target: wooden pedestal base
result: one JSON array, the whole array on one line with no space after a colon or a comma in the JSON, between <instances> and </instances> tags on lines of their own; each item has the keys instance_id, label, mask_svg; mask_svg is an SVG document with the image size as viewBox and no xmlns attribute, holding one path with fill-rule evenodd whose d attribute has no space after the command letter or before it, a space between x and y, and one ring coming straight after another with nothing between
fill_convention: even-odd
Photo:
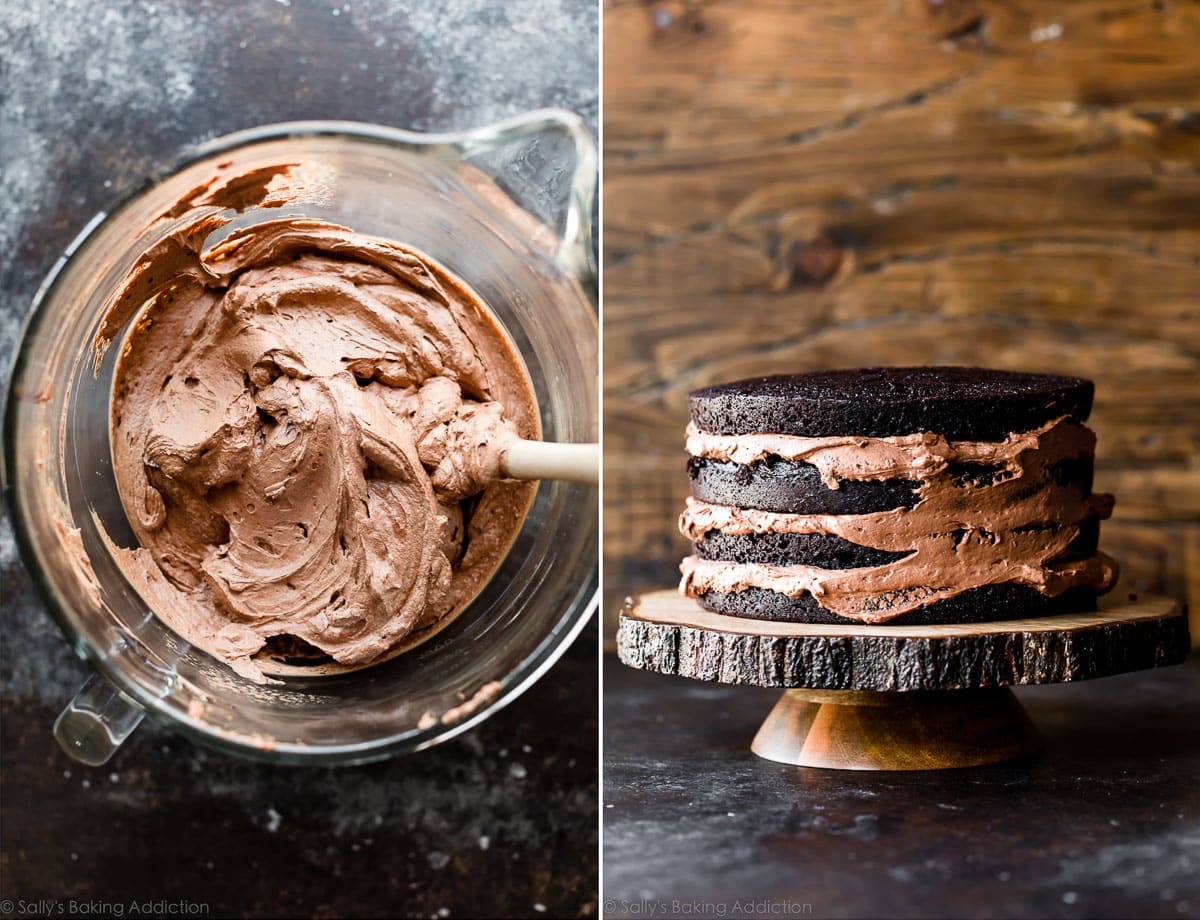
<instances>
[{"instance_id":1,"label":"wooden pedestal base","mask_svg":"<svg viewBox=\"0 0 1200 920\"><path fill-rule=\"evenodd\" d=\"M1182 662L1190 649L1187 622L1179 603L1160 597L1105 598L1096 612L984 623L918 626L825 625L754 620L713 613L673 591L644 594L623 611L617 638L619 658L629 666L655 672L731 684L788 688L752 742L754 752L767 759L804 766L865 770L923 770L982 765L1032 757L1042 748L1036 730L1007 686L1075 681Z\"/></svg>"},{"instance_id":2,"label":"wooden pedestal base","mask_svg":"<svg viewBox=\"0 0 1200 920\"><path fill-rule=\"evenodd\" d=\"M1043 749L1039 735L1018 700L1007 687L975 690L914 692L786 690L759 730L751 746L754 753L766 759L800 766L855 770L927 770L975 766L1033 758Z\"/></svg>"}]
</instances>

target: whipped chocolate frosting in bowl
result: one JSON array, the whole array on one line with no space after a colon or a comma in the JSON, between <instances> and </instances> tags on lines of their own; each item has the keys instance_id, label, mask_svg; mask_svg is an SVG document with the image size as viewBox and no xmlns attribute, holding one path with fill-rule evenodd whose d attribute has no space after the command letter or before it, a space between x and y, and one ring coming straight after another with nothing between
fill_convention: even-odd
<instances>
[{"instance_id":1,"label":"whipped chocolate frosting in bowl","mask_svg":"<svg viewBox=\"0 0 1200 920\"><path fill-rule=\"evenodd\" d=\"M112 441L116 482L140 548L118 552L117 561L160 618L185 638L256 680L278 655L310 650L344 667L374 663L456 613L476 594L511 545L532 497L533 483L500 482L500 447L512 438L537 438L540 429L531 383L506 333L478 296L433 260L400 244L313 219L276 219L237 230L209 249L202 246L224 219L210 213L211 204L245 205L244 177L219 174L180 208L189 218L139 260L113 297L96 338L100 354L119 328L128 324L113 382ZM258 187L279 189L294 181L286 168Z\"/></svg>"},{"instance_id":2,"label":"whipped chocolate frosting in bowl","mask_svg":"<svg viewBox=\"0 0 1200 920\"><path fill-rule=\"evenodd\" d=\"M259 129L215 142L154 179L82 234L39 297L14 368L6 409L5 473L22 551L55 619L99 673L68 709L72 719L82 713L109 753L123 738L112 711L144 712L206 744L249 757L296 762L358 762L421 748L451 737L511 700L545 671L582 627L596 604L598 498L594 486L562 481L520 482L503 479L499 447L515 439L594 442L598 423L596 326L588 233L594 151L578 119L565 113L541 112L459 136L424 136L370 126L317 123ZM546 156L549 180L524 199L502 169L532 143ZM84 730L56 730L66 746Z\"/></svg>"}]
</instances>

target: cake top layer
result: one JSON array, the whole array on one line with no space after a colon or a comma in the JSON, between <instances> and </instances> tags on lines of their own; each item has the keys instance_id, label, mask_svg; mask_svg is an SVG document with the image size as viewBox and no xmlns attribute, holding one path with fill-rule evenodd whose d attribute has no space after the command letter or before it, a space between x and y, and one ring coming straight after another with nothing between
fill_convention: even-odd
<instances>
[{"instance_id":1,"label":"cake top layer","mask_svg":"<svg viewBox=\"0 0 1200 920\"><path fill-rule=\"evenodd\" d=\"M689 397L690 419L703 431L726 435L773 433L809 437L848 436L889 437L927 431L936 432L951 440L999 441L1011 433L1027 431L1062 415L1083 422L1090 412L1095 386L1088 379L1048 374L1021 373L981 368L920 366L832 370L804 374L761 377L721 384L692 392Z\"/></svg>"}]
</instances>

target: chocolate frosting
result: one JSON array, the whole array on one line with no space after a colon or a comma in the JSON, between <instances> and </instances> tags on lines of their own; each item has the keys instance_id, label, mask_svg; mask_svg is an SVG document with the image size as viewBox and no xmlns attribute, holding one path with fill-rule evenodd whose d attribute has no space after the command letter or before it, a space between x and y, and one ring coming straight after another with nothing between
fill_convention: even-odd
<instances>
[{"instance_id":1,"label":"chocolate frosting","mask_svg":"<svg viewBox=\"0 0 1200 920\"><path fill-rule=\"evenodd\" d=\"M288 167L222 179L191 193L169 216L169 232L140 259L110 303L96 341L101 351L132 316L117 367L112 402L112 444L117 486L141 548L118 552L118 562L158 616L188 640L222 658L250 679L264 679L255 657L271 637L295 637L345 665L371 664L413 633L453 615L472 599L507 553L532 499L534 484L499 481L502 450L509 440L540 436L533 391L521 361L496 319L467 286L431 259L400 244L311 219L282 219L239 229L205 252L203 241L228 220L226 208L287 199L276 180Z\"/></svg>"},{"instance_id":2,"label":"chocolate frosting","mask_svg":"<svg viewBox=\"0 0 1200 920\"><path fill-rule=\"evenodd\" d=\"M1082 560L1065 556L1083 521L1111 515L1113 496L1091 494L1077 485L1056 483L1051 470L1065 460L1092 460L1096 438L1090 429L1064 416L1032 431L1011 434L1002 442L951 442L932 432L885 438L848 437L808 438L771 434L717 437L688 426L689 454L747 464L771 456L814 464L828 487L836 490L842 481L901 478L920 482L915 506L853 516L788 514L710 504L691 499L679 522L682 534L698 543L714 531L729 534L796 533L834 535L857 544L891 552L908 552L907 557L881 566L843 570L714 561L693 556L683 560L681 590L689 595L763 588L795 597L810 592L822 607L842 617L874 624L986 584L1019 583L1054 597L1077 585L1089 585L1099 592L1110 590L1118 572L1114 559L1100 552ZM988 484L956 481L953 467L962 464L982 464L996 471Z\"/></svg>"}]
</instances>

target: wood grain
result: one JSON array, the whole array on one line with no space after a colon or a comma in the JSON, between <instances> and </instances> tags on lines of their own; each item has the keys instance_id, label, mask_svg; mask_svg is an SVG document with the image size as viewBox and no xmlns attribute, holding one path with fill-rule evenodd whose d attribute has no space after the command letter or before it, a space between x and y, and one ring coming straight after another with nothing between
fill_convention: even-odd
<instances>
[{"instance_id":1,"label":"wood grain","mask_svg":"<svg viewBox=\"0 0 1200 920\"><path fill-rule=\"evenodd\" d=\"M1200 17L1200 4L1087 0L1073 4L884 0L817 4L778 2L614 2L605 7L605 566L610 634L620 596L673 583L686 545L673 531L687 488L682 440L688 390L737 376L868 364L957 363L1081 374L1097 381L1098 488L1118 495L1116 514L1103 530L1103 544L1122 561L1126 587L1197 600L1200 561Z\"/></svg>"},{"instance_id":2,"label":"wood grain","mask_svg":"<svg viewBox=\"0 0 1200 920\"><path fill-rule=\"evenodd\" d=\"M1188 628L1179 603L1159 596L1105 600L1098 612L972 624L875 626L814 624L753 620L714 613L672 591L657 591L643 596L622 611L616 645L622 663L645 670L729 684L839 691L940 691L1076 681L1182 662L1188 651Z\"/></svg>"}]
</instances>

